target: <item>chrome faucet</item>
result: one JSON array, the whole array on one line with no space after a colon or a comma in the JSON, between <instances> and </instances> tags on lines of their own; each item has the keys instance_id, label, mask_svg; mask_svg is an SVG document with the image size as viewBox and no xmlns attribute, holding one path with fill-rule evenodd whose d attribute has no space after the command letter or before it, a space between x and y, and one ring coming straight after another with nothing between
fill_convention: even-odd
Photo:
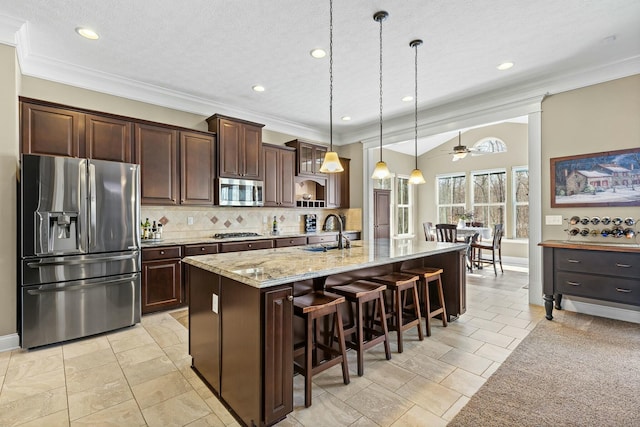
<instances>
[{"instance_id":1,"label":"chrome faucet","mask_svg":"<svg viewBox=\"0 0 640 427\"><path fill-rule=\"evenodd\" d=\"M334 217L337 220L339 228L338 243L338 248L341 249L345 248L350 248L350 241L347 237L343 235L343 224L341 218L337 215L332 213L328 215L327 216L323 225L323 229L326 230L326 228L327 222L330 217ZM345 245L343 245L343 238L345 241Z\"/></svg>"}]
</instances>

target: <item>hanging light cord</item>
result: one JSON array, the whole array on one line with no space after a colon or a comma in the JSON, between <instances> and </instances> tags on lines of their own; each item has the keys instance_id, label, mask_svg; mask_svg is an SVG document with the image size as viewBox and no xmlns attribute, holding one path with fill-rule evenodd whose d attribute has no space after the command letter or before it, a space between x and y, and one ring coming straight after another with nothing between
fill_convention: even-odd
<instances>
[{"instance_id":1,"label":"hanging light cord","mask_svg":"<svg viewBox=\"0 0 640 427\"><path fill-rule=\"evenodd\" d=\"M383 55L382 32L382 21L386 18L382 16L379 20L380 26L379 33L380 45L379 50L380 54L379 75L379 92L380 116L379 120L380 134L380 162L382 162L382 153L383 147L382 140L383 118L383 88L382 84L383 80Z\"/></svg>"},{"instance_id":2,"label":"hanging light cord","mask_svg":"<svg viewBox=\"0 0 640 427\"><path fill-rule=\"evenodd\" d=\"M414 109L415 118L414 123L414 135L415 157L415 169L418 169L417 146L418 122L418 92L417 88L418 84L418 56L417 49L419 44L415 42L414 46L415 50L415 64L414 68L415 72L415 77L414 84L415 82L414 104L415 108Z\"/></svg>"},{"instance_id":3,"label":"hanging light cord","mask_svg":"<svg viewBox=\"0 0 640 427\"><path fill-rule=\"evenodd\" d=\"M332 138L333 134L332 130L333 126L333 105L332 107L333 99L333 13L332 0L330 0L330 9L329 13L330 19L329 31L330 29L329 62L329 75L330 79L329 92L329 108L330 116L329 120L330 128L330 150L328 151L333 151L332 146Z\"/></svg>"}]
</instances>

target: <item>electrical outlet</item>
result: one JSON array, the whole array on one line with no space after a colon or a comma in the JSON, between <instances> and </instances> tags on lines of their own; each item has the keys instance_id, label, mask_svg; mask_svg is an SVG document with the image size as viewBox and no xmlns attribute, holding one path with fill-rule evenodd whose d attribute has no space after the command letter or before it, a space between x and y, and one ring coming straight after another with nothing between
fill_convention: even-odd
<instances>
[{"instance_id":1,"label":"electrical outlet","mask_svg":"<svg viewBox=\"0 0 640 427\"><path fill-rule=\"evenodd\" d=\"M563 223L563 219L561 215L546 215L545 218L545 225L562 225Z\"/></svg>"},{"instance_id":2,"label":"electrical outlet","mask_svg":"<svg viewBox=\"0 0 640 427\"><path fill-rule=\"evenodd\" d=\"M188 217L187 218L187 224L189 225L193 225L194 223L194 218L190 216Z\"/></svg>"}]
</instances>

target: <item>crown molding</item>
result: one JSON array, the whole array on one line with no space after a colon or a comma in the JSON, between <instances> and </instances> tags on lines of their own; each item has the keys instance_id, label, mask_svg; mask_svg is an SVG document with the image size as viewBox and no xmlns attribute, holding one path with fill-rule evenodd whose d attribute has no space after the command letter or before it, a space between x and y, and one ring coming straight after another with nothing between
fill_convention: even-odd
<instances>
[{"instance_id":1,"label":"crown molding","mask_svg":"<svg viewBox=\"0 0 640 427\"><path fill-rule=\"evenodd\" d=\"M16 47L18 44L18 39L17 35L19 31L26 23L26 21L6 15L0 14L0 43Z\"/></svg>"}]
</instances>

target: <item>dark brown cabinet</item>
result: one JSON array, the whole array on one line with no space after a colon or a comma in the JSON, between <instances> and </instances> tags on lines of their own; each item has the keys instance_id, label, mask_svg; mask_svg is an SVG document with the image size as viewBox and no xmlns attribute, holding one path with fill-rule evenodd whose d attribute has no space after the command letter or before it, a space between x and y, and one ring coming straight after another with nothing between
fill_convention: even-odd
<instances>
[{"instance_id":1,"label":"dark brown cabinet","mask_svg":"<svg viewBox=\"0 0 640 427\"><path fill-rule=\"evenodd\" d=\"M227 252L235 252L252 250L273 248L274 242L270 238L265 240L257 240L243 241L220 243L220 252L224 253Z\"/></svg>"},{"instance_id":2,"label":"dark brown cabinet","mask_svg":"<svg viewBox=\"0 0 640 427\"><path fill-rule=\"evenodd\" d=\"M340 158L340 161L345 171L338 173L333 173L327 174L327 184L325 193L326 197L326 207L333 208L349 208L349 167L350 159Z\"/></svg>"},{"instance_id":3,"label":"dark brown cabinet","mask_svg":"<svg viewBox=\"0 0 640 427\"><path fill-rule=\"evenodd\" d=\"M178 307L183 303L182 262L182 246L171 246L173 247L150 248L142 250L142 281L141 285L142 309L142 314Z\"/></svg>"},{"instance_id":4,"label":"dark brown cabinet","mask_svg":"<svg viewBox=\"0 0 640 427\"><path fill-rule=\"evenodd\" d=\"M262 145L262 129L263 125L216 114L207 119L210 131L216 132L218 141L218 176L229 178L262 179L261 149Z\"/></svg>"},{"instance_id":5,"label":"dark brown cabinet","mask_svg":"<svg viewBox=\"0 0 640 427\"><path fill-rule=\"evenodd\" d=\"M54 155L72 157L84 157L84 114L74 111L50 106L21 102L21 148L23 153L30 154Z\"/></svg>"},{"instance_id":6,"label":"dark brown cabinet","mask_svg":"<svg viewBox=\"0 0 640 427\"><path fill-rule=\"evenodd\" d=\"M136 161L140 164L141 192L141 203L156 205L177 205L179 201L178 194L179 190L178 183L179 179L178 172L178 132L174 129L151 125L136 123L135 128L135 143Z\"/></svg>"},{"instance_id":7,"label":"dark brown cabinet","mask_svg":"<svg viewBox=\"0 0 640 427\"><path fill-rule=\"evenodd\" d=\"M97 115L87 114L85 117L85 145L86 157L93 159L97 159L128 163L133 163L133 122Z\"/></svg>"},{"instance_id":8,"label":"dark brown cabinet","mask_svg":"<svg viewBox=\"0 0 640 427\"><path fill-rule=\"evenodd\" d=\"M184 205L214 205L215 156L215 140L213 136L199 133L180 131L180 172L181 194L180 203Z\"/></svg>"},{"instance_id":9,"label":"dark brown cabinet","mask_svg":"<svg viewBox=\"0 0 640 427\"><path fill-rule=\"evenodd\" d=\"M296 175L299 176L326 178L327 174L321 173L319 170L323 162L327 147L310 143L297 139L285 143L285 145L292 147L296 149Z\"/></svg>"},{"instance_id":10,"label":"dark brown cabinet","mask_svg":"<svg viewBox=\"0 0 640 427\"><path fill-rule=\"evenodd\" d=\"M133 126L131 121L121 119L104 115L86 113L54 104L46 105L22 101L21 106L21 126L22 152L26 154L37 154L73 157L85 157L93 159L123 162L129 163L133 161Z\"/></svg>"},{"instance_id":11,"label":"dark brown cabinet","mask_svg":"<svg viewBox=\"0 0 640 427\"><path fill-rule=\"evenodd\" d=\"M298 246L302 246L307 244L307 237L292 237L288 238L280 238L274 239L274 244L276 248L285 247Z\"/></svg>"},{"instance_id":12,"label":"dark brown cabinet","mask_svg":"<svg viewBox=\"0 0 640 427\"><path fill-rule=\"evenodd\" d=\"M264 292L264 336L264 377L263 381L264 391L264 421L266 425L272 424L286 416L293 408L293 366L292 318L293 314L292 305L293 297L292 288L288 287Z\"/></svg>"},{"instance_id":13,"label":"dark brown cabinet","mask_svg":"<svg viewBox=\"0 0 640 427\"><path fill-rule=\"evenodd\" d=\"M264 174L263 178L264 184L263 190L264 198L264 206L295 207L294 194L295 160L295 149L287 147L281 147L265 144L263 144L263 160L264 164L263 168Z\"/></svg>"}]
</instances>

